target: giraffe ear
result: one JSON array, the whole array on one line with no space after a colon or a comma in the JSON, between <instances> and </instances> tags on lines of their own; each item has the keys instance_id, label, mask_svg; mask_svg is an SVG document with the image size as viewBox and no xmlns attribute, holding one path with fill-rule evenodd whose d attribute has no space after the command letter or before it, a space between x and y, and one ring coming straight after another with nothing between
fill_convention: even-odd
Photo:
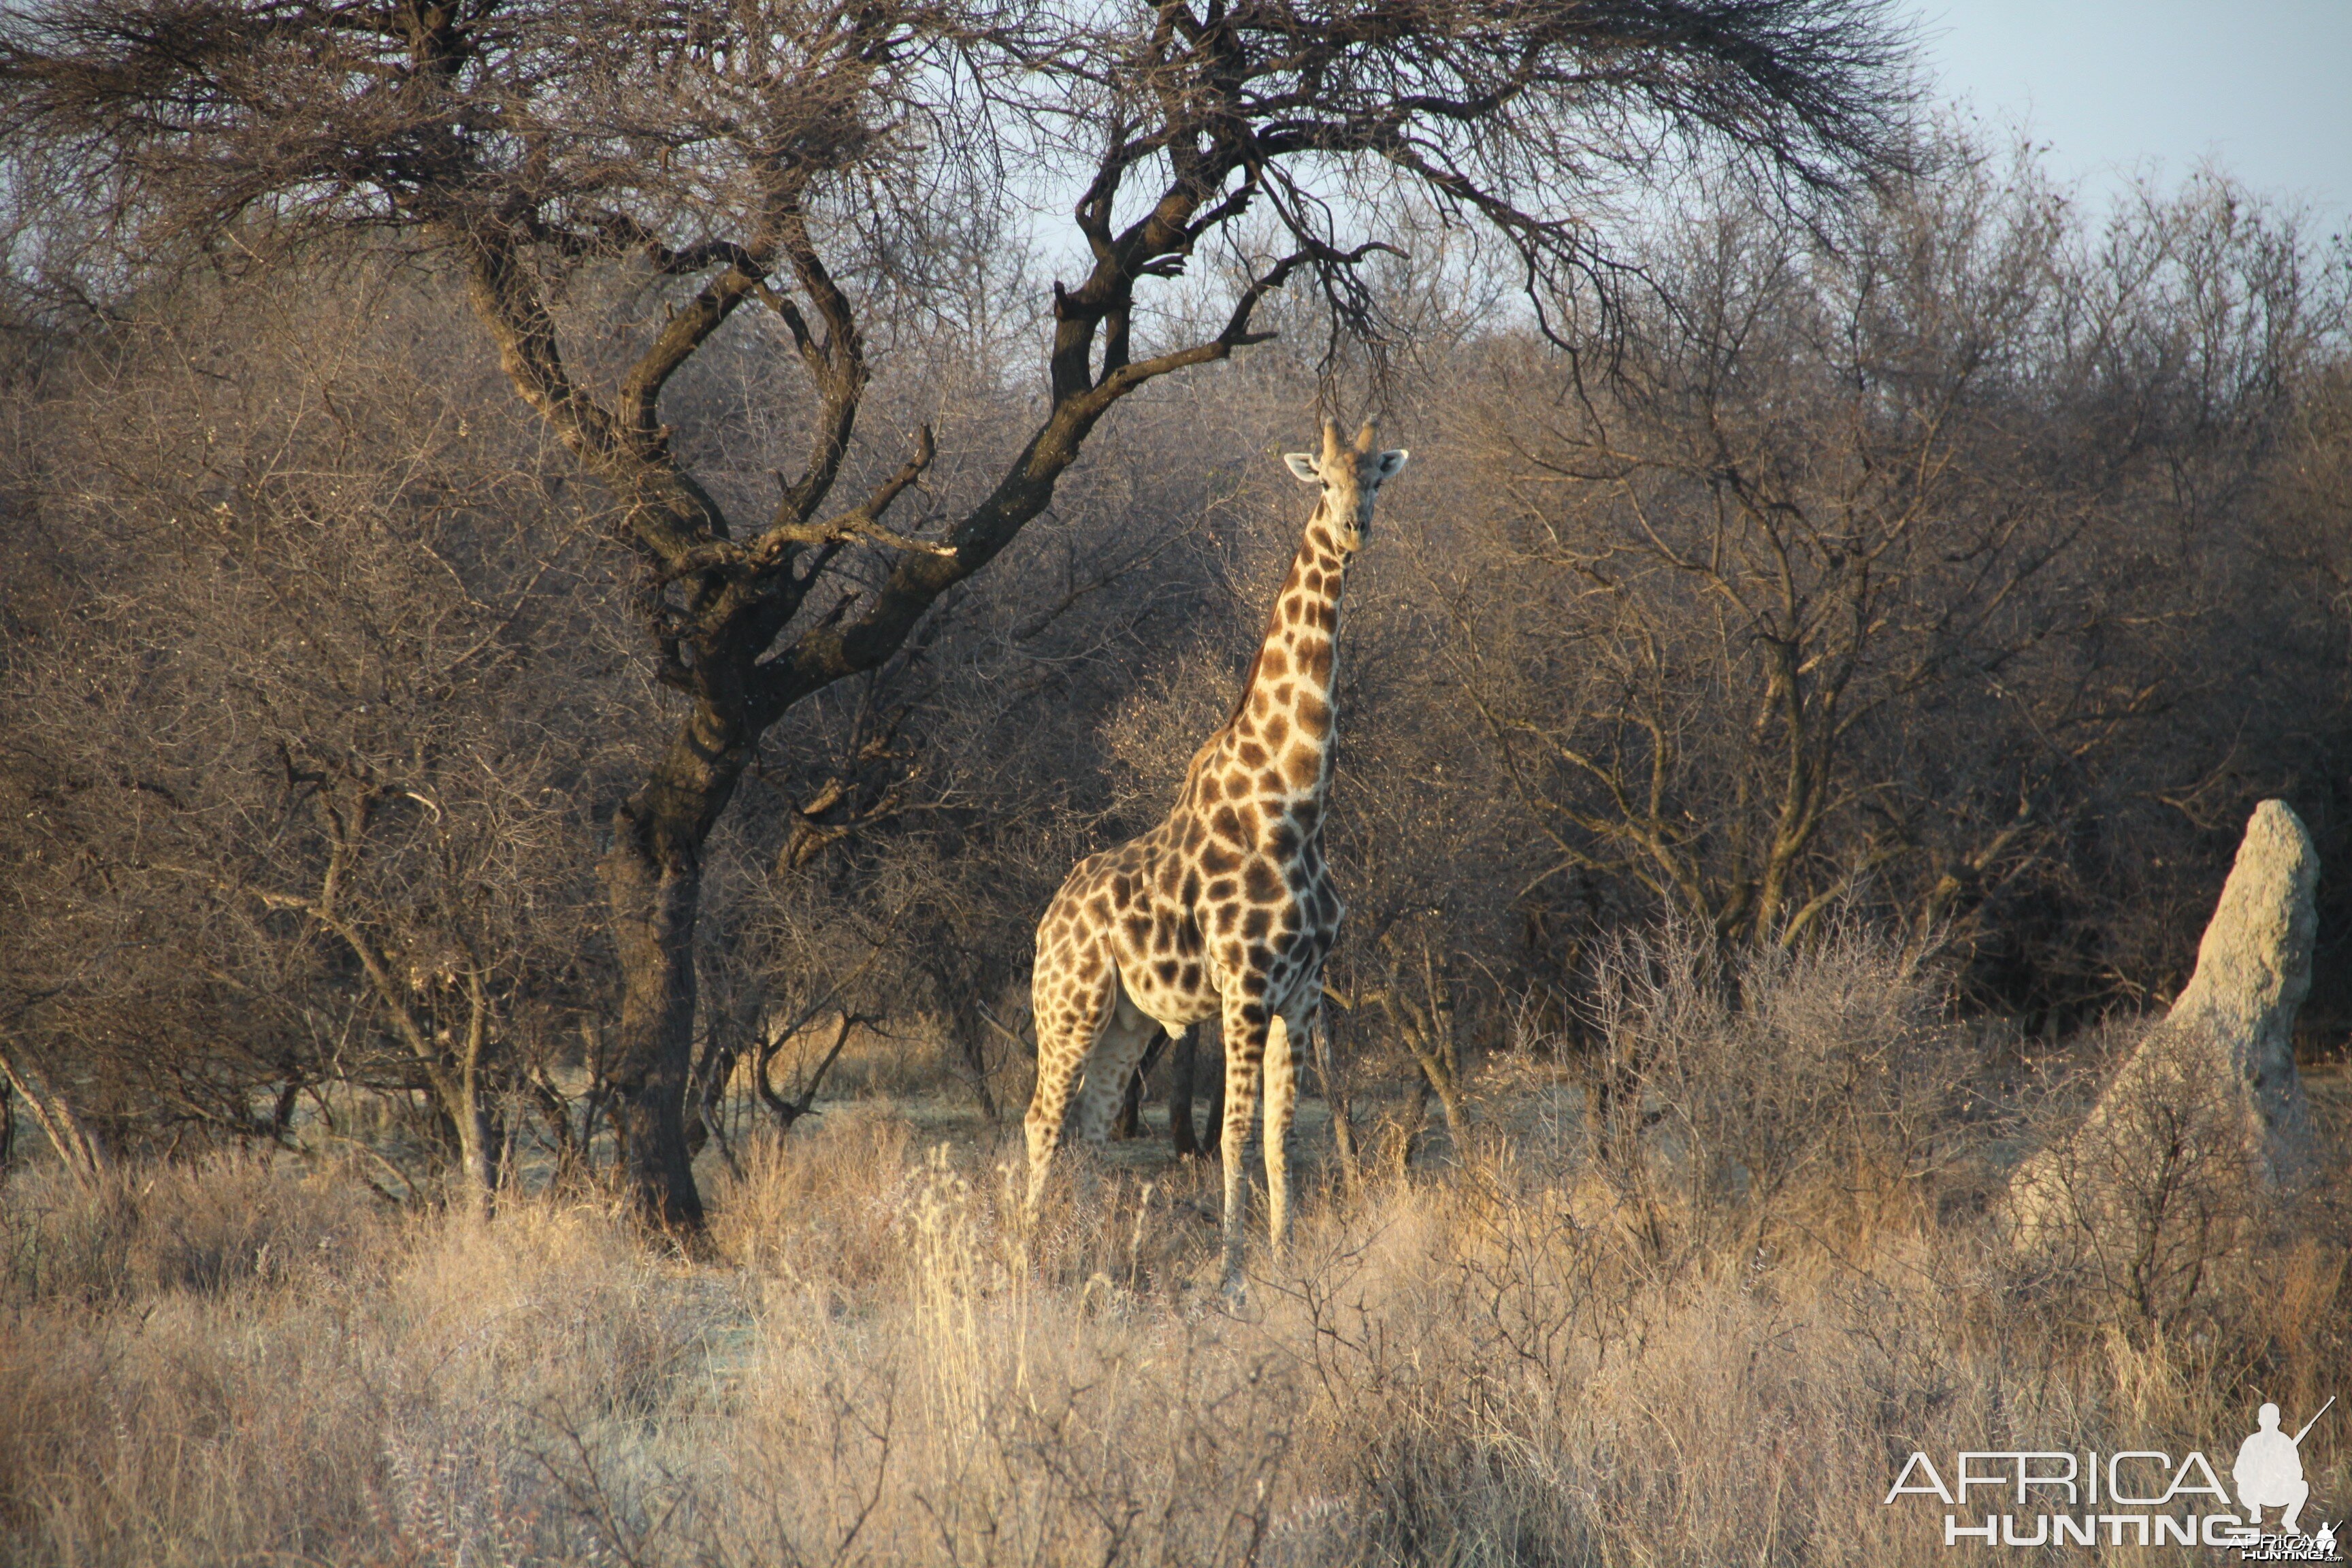
<instances>
[{"instance_id":1,"label":"giraffe ear","mask_svg":"<svg viewBox=\"0 0 2352 1568\"><path fill-rule=\"evenodd\" d=\"M1301 452L1285 454L1283 459L1289 469L1297 479L1305 482L1313 483L1319 481L1319 475L1314 457L1310 454Z\"/></svg>"},{"instance_id":2,"label":"giraffe ear","mask_svg":"<svg viewBox=\"0 0 2352 1568\"><path fill-rule=\"evenodd\" d=\"M1382 482L1392 477L1404 467L1410 457L1409 449L1390 449L1381 453L1379 459L1378 479Z\"/></svg>"}]
</instances>

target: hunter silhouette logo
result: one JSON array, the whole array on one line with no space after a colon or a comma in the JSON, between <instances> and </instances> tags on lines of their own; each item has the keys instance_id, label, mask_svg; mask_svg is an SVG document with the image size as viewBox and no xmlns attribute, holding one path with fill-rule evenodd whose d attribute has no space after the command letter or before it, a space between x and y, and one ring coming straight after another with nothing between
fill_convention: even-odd
<instances>
[{"instance_id":1,"label":"hunter silhouette logo","mask_svg":"<svg viewBox=\"0 0 2352 1568\"><path fill-rule=\"evenodd\" d=\"M2341 1562L2336 1528L2326 1523L2306 1535L2298 1521L2312 1495L2300 1445L2336 1400L2332 1396L2292 1435L2282 1429L2280 1406L2265 1402L2255 1413L2256 1429L2241 1443L2229 1473L2235 1499L2204 1453L2192 1451L2179 1458L2153 1449L2126 1449L2108 1454L2059 1450L1969 1450L1952 1456L1949 1484L1927 1452L1912 1452L1883 1501L1888 1506L1907 1496L1930 1496L1944 1503L1943 1544L1978 1543L2000 1547L2198 1545L2236 1551L2244 1562ZM2265 1510L2277 1510L2276 1533L2263 1530ZM1982 1511L1987 1505L2007 1505L2008 1511Z\"/></svg>"},{"instance_id":2,"label":"hunter silhouette logo","mask_svg":"<svg viewBox=\"0 0 2352 1568\"><path fill-rule=\"evenodd\" d=\"M2280 1522L2284 1534L2301 1535L2297 1521L2310 1490L2303 1471L2300 1443L2318 1419L2335 1403L2334 1396L2290 1438L2279 1430L2281 1414L2278 1405L2265 1402L2258 1410L2258 1430L2243 1440L2231 1472L2242 1505L2247 1511L2247 1523L2259 1529L2263 1508L2283 1509Z\"/></svg>"}]
</instances>

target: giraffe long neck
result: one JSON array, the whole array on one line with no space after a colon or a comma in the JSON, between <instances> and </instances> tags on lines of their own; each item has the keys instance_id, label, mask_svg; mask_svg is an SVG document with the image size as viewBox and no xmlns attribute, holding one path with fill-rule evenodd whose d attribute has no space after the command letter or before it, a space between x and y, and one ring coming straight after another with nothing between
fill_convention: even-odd
<instances>
[{"instance_id":1,"label":"giraffe long neck","mask_svg":"<svg viewBox=\"0 0 2352 1568\"><path fill-rule=\"evenodd\" d=\"M1321 796L1328 785L1336 723L1336 655L1341 595L1349 557L1318 504L1270 613L1266 630L1243 693L1228 725L1234 761L1258 773L1279 772L1284 795Z\"/></svg>"}]
</instances>

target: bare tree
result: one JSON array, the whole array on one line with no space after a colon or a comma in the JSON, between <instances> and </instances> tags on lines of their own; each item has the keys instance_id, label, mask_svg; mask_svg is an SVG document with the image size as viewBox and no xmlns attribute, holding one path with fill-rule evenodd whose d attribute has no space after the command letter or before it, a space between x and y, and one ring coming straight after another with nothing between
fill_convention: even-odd
<instances>
[{"instance_id":1,"label":"bare tree","mask_svg":"<svg viewBox=\"0 0 2352 1568\"><path fill-rule=\"evenodd\" d=\"M1716 204L1656 266L1675 305L1647 318L1621 379L1587 396L1539 364L1499 363L1476 430L1494 464L1503 566L1485 549L1441 588L1457 618L1452 646L1507 779L1555 852L1549 877L1640 890L1731 944L1801 942L1844 901L1874 898L1911 924L1915 944L1984 936L1993 918L2093 870L2085 838L2130 800L2179 799L2231 748L2202 727L2242 723L2256 683L2240 683L2233 718L2214 707L2213 658L2236 639L2214 587L2231 575L2203 542L2244 496L2308 342L2277 234L2236 219L2200 194L2123 220L2096 246L2029 166L2002 170L1970 153L1949 176L1889 194L1834 249L1764 216ZM1500 569L1523 584L1511 597L1476 591ZM2145 744L2159 719L2175 727L2169 747Z\"/></svg>"},{"instance_id":2,"label":"bare tree","mask_svg":"<svg viewBox=\"0 0 2352 1568\"><path fill-rule=\"evenodd\" d=\"M459 1201L487 1201L528 1075L554 1035L551 1015L588 1005L603 977L586 868L595 826L573 797L610 760L595 736L630 678L606 679L594 551L548 493L568 467L504 395L486 354L452 358L441 322L449 296L381 259L299 287L187 290L144 326L121 328L27 402L37 436L10 442L5 469L24 492L0 529L33 571L0 676L0 784L10 799L5 960L12 992L35 993L9 1019L27 1074L62 1079L144 1136L288 1137L296 1103L324 1083L421 1096L425 1148L457 1157ZM329 1132L322 1101L302 1137Z\"/></svg>"},{"instance_id":3,"label":"bare tree","mask_svg":"<svg viewBox=\"0 0 2352 1568\"><path fill-rule=\"evenodd\" d=\"M1039 9L978 3L753 4L720 11L645 0L397 0L385 5L214 0L156 8L129 0L64 0L16 12L0 28L0 119L18 191L90 192L105 225L136 248L175 240L277 250L393 232L457 268L515 389L604 489L646 571L644 619L683 712L650 775L616 807L604 873L625 981L615 1064L633 1185L652 1218L688 1228L701 1220L682 1123L692 1052L702 849L768 728L808 696L890 659L941 595L984 567L1045 507L1098 420L1141 385L1260 341L1253 312L1295 275L1313 278L1339 331L1370 330L1357 266L1381 245L1382 205L1410 188L1508 247L1548 321L1572 301L1608 303L1615 276L1592 204L1675 147L1718 151L1783 191L1819 191L1900 158L1900 43L1867 0L1275 5ZM990 491L929 533L884 522L934 461L928 430L845 507L832 497L856 461L871 307L923 291L921 234L939 209L982 203L1003 178L1072 182L1079 279L1055 285L1045 402ZM661 419L664 389L750 303L781 321L807 382L803 458L755 521L697 475L688 440ZM564 323L572 291L625 266L643 281L626 353L609 364ZM1208 246L1219 256L1226 304L1211 328L1155 324L1139 290L1180 273Z\"/></svg>"}]
</instances>

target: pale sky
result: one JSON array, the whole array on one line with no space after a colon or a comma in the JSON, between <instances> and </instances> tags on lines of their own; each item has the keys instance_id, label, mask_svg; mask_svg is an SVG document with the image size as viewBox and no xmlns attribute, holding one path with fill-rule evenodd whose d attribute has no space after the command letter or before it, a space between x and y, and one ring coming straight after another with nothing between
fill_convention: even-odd
<instances>
[{"instance_id":1,"label":"pale sky","mask_svg":"<svg viewBox=\"0 0 2352 1568\"><path fill-rule=\"evenodd\" d=\"M2050 147L2049 167L2062 181L2082 180L2083 195L2095 206L2134 172L2152 172L2164 185L2176 184L2207 160L2266 195L2306 202L2315 237L2344 232L2352 217L2352 0L1908 0L1938 96L1969 109L1996 134L2021 127Z\"/></svg>"}]
</instances>

